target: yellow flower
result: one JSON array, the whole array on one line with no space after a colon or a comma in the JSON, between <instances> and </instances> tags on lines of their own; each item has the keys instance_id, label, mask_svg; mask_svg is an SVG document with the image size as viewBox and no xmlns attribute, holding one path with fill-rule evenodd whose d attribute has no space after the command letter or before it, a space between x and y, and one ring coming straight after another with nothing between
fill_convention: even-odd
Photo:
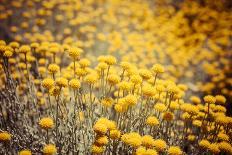
<instances>
[{"instance_id":1,"label":"yellow flower","mask_svg":"<svg viewBox=\"0 0 232 155\"><path fill-rule=\"evenodd\" d=\"M22 45L19 49L19 52L22 53L26 53L30 52L31 48L30 50L30 46L26 45Z\"/></svg>"},{"instance_id":2,"label":"yellow flower","mask_svg":"<svg viewBox=\"0 0 232 155\"><path fill-rule=\"evenodd\" d=\"M112 130L110 130L110 135L109 135L111 139L119 139L121 135L120 131L116 129Z\"/></svg>"},{"instance_id":3,"label":"yellow flower","mask_svg":"<svg viewBox=\"0 0 232 155\"><path fill-rule=\"evenodd\" d=\"M96 123L93 127L93 128L96 133L102 134L106 134L107 130L107 126L101 123Z\"/></svg>"},{"instance_id":4,"label":"yellow flower","mask_svg":"<svg viewBox=\"0 0 232 155\"><path fill-rule=\"evenodd\" d=\"M67 87L68 85L68 80L65 78L61 77L56 79L56 84L60 87Z\"/></svg>"},{"instance_id":5,"label":"yellow flower","mask_svg":"<svg viewBox=\"0 0 232 155\"><path fill-rule=\"evenodd\" d=\"M39 122L40 127L47 130L47 129L51 129L55 126L54 125L52 118L48 117L44 117L46 118L42 118Z\"/></svg>"},{"instance_id":6,"label":"yellow flower","mask_svg":"<svg viewBox=\"0 0 232 155\"><path fill-rule=\"evenodd\" d=\"M168 155L181 155L182 153L181 149L177 146L171 146L168 150Z\"/></svg>"},{"instance_id":7,"label":"yellow flower","mask_svg":"<svg viewBox=\"0 0 232 155\"><path fill-rule=\"evenodd\" d=\"M90 65L90 61L87 59L82 59L79 61L80 67L82 67L83 68L91 66Z\"/></svg>"},{"instance_id":8,"label":"yellow flower","mask_svg":"<svg viewBox=\"0 0 232 155\"><path fill-rule=\"evenodd\" d=\"M214 104L216 102L216 98L210 95L208 95L204 97L204 101L209 104Z\"/></svg>"},{"instance_id":9,"label":"yellow flower","mask_svg":"<svg viewBox=\"0 0 232 155\"><path fill-rule=\"evenodd\" d=\"M159 125L159 123L158 119L154 116L149 116L146 121L146 125L147 124L151 126L155 126Z\"/></svg>"},{"instance_id":10,"label":"yellow flower","mask_svg":"<svg viewBox=\"0 0 232 155\"><path fill-rule=\"evenodd\" d=\"M29 150L21 150L19 153L19 155L32 155L31 151Z\"/></svg>"},{"instance_id":11,"label":"yellow flower","mask_svg":"<svg viewBox=\"0 0 232 155\"><path fill-rule=\"evenodd\" d=\"M57 73L59 71L60 67L56 64L50 64L48 67L48 71L51 73Z\"/></svg>"},{"instance_id":12,"label":"yellow flower","mask_svg":"<svg viewBox=\"0 0 232 155\"><path fill-rule=\"evenodd\" d=\"M70 87L74 89L79 89L81 85L78 79L71 79L69 82Z\"/></svg>"},{"instance_id":13,"label":"yellow flower","mask_svg":"<svg viewBox=\"0 0 232 155\"><path fill-rule=\"evenodd\" d=\"M109 55L105 57L105 63L107 63L109 65L113 65L117 63L117 62L116 58L110 55Z\"/></svg>"},{"instance_id":14,"label":"yellow flower","mask_svg":"<svg viewBox=\"0 0 232 155\"><path fill-rule=\"evenodd\" d=\"M43 153L46 155L52 155L56 154L57 150L55 145L51 144L46 144L48 145L45 145L43 149Z\"/></svg>"},{"instance_id":15,"label":"yellow flower","mask_svg":"<svg viewBox=\"0 0 232 155\"><path fill-rule=\"evenodd\" d=\"M100 136L102 137L97 137L95 142L100 145L102 146L103 145L107 145L108 144L108 140L107 136Z\"/></svg>"},{"instance_id":16,"label":"yellow flower","mask_svg":"<svg viewBox=\"0 0 232 155\"><path fill-rule=\"evenodd\" d=\"M163 112L168 108L164 105L166 104L158 103L154 105L154 109L160 111L158 112Z\"/></svg>"},{"instance_id":17,"label":"yellow flower","mask_svg":"<svg viewBox=\"0 0 232 155\"><path fill-rule=\"evenodd\" d=\"M131 94L130 94L126 96L125 99L126 104L132 106L136 104L137 102L137 97Z\"/></svg>"},{"instance_id":18,"label":"yellow flower","mask_svg":"<svg viewBox=\"0 0 232 155\"><path fill-rule=\"evenodd\" d=\"M146 135L142 137L142 145L148 148L152 148L154 145L154 141L153 137L149 135Z\"/></svg>"},{"instance_id":19,"label":"yellow flower","mask_svg":"<svg viewBox=\"0 0 232 155\"><path fill-rule=\"evenodd\" d=\"M84 81L89 84L95 84L96 83L98 79L98 75L94 73L90 73L92 74L88 74L85 78Z\"/></svg>"},{"instance_id":20,"label":"yellow flower","mask_svg":"<svg viewBox=\"0 0 232 155\"><path fill-rule=\"evenodd\" d=\"M9 132L4 131L2 132L0 132L0 141L4 142L12 140L11 139L11 134L7 133Z\"/></svg>"},{"instance_id":21,"label":"yellow flower","mask_svg":"<svg viewBox=\"0 0 232 155\"><path fill-rule=\"evenodd\" d=\"M55 83L53 79L49 78L45 78L42 82L42 86L48 89L49 89L54 86L54 82Z\"/></svg>"},{"instance_id":22,"label":"yellow flower","mask_svg":"<svg viewBox=\"0 0 232 155\"><path fill-rule=\"evenodd\" d=\"M68 51L69 52L69 56L73 58L75 60L79 59L80 55L83 51L81 48L75 47L70 47Z\"/></svg>"},{"instance_id":23,"label":"yellow flower","mask_svg":"<svg viewBox=\"0 0 232 155\"><path fill-rule=\"evenodd\" d=\"M112 105L114 101L112 98L105 98L101 100L101 104L106 107L108 107L112 106Z\"/></svg>"},{"instance_id":24,"label":"yellow flower","mask_svg":"<svg viewBox=\"0 0 232 155\"><path fill-rule=\"evenodd\" d=\"M161 152L165 151L165 150L167 146L166 142L165 141L161 139L158 139L154 141L154 145L157 150Z\"/></svg>"},{"instance_id":25,"label":"yellow flower","mask_svg":"<svg viewBox=\"0 0 232 155\"><path fill-rule=\"evenodd\" d=\"M217 143L213 143L208 146L209 151L215 154L218 154L220 151Z\"/></svg>"},{"instance_id":26,"label":"yellow flower","mask_svg":"<svg viewBox=\"0 0 232 155\"><path fill-rule=\"evenodd\" d=\"M225 104L226 100L226 98L224 96L220 95L216 95L215 97L216 99L216 103L221 104Z\"/></svg>"},{"instance_id":27,"label":"yellow flower","mask_svg":"<svg viewBox=\"0 0 232 155\"><path fill-rule=\"evenodd\" d=\"M130 80L131 80L132 83L138 85L136 84L141 84L142 83L142 79L140 75L132 75Z\"/></svg>"},{"instance_id":28,"label":"yellow flower","mask_svg":"<svg viewBox=\"0 0 232 155\"><path fill-rule=\"evenodd\" d=\"M232 153L232 147L230 143L226 142L223 141L223 142L218 143L218 146L220 150L226 152L230 154Z\"/></svg>"},{"instance_id":29,"label":"yellow flower","mask_svg":"<svg viewBox=\"0 0 232 155\"><path fill-rule=\"evenodd\" d=\"M109 78L107 78L110 85L114 85L120 82L120 77L119 76L115 74L112 74L107 77Z\"/></svg>"},{"instance_id":30,"label":"yellow flower","mask_svg":"<svg viewBox=\"0 0 232 155\"><path fill-rule=\"evenodd\" d=\"M91 152L92 150L92 153L96 154L100 154L104 152L104 148L102 146L92 145Z\"/></svg>"},{"instance_id":31,"label":"yellow flower","mask_svg":"<svg viewBox=\"0 0 232 155\"><path fill-rule=\"evenodd\" d=\"M162 65L158 64L154 64L152 68L152 71L157 74L158 73L163 73L164 71L164 67Z\"/></svg>"},{"instance_id":32,"label":"yellow flower","mask_svg":"<svg viewBox=\"0 0 232 155\"><path fill-rule=\"evenodd\" d=\"M167 121L172 121L174 118L174 114L171 112L165 112L163 115L163 119Z\"/></svg>"},{"instance_id":33,"label":"yellow flower","mask_svg":"<svg viewBox=\"0 0 232 155\"><path fill-rule=\"evenodd\" d=\"M10 58L13 54L13 52L9 50L8 50L4 52L3 56L7 58Z\"/></svg>"},{"instance_id":34,"label":"yellow flower","mask_svg":"<svg viewBox=\"0 0 232 155\"><path fill-rule=\"evenodd\" d=\"M199 142L199 146L206 149L207 148L210 146L210 142L208 140L204 139Z\"/></svg>"}]
</instances>

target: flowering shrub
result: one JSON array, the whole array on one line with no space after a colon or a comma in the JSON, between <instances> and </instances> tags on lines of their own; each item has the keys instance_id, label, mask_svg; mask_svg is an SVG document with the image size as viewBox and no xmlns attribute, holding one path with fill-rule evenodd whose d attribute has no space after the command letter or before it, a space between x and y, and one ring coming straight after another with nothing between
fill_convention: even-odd
<instances>
[{"instance_id":1,"label":"flowering shrub","mask_svg":"<svg viewBox=\"0 0 232 155\"><path fill-rule=\"evenodd\" d=\"M171 155L192 154L232 154L231 138L232 117L227 115L228 98L232 96L232 90L227 86L231 84L230 54L231 50L231 11L227 7L227 2L197 1L139 1L104 0L70 1L55 0L43 1L18 1L14 0L10 2L3 0L0 6L0 26L9 32L11 41L6 40L0 40L0 145L0 155L6 153L23 155L40 154L52 155L57 154L127 154L146 155L167 154ZM9 19L14 19L11 24Z\"/></svg>"}]
</instances>

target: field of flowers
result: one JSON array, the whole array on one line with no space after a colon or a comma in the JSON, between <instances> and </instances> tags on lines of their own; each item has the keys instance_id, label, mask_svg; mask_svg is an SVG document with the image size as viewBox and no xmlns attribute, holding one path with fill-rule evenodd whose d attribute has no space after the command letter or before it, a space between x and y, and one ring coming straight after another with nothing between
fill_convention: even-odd
<instances>
[{"instance_id":1,"label":"field of flowers","mask_svg":"<svg viewBox=\"0 0 232 155\"><path fill-rule=\"evenodd\" d=\"M91 155L212 155L216 154L227 155L232 154L232 10L232 2L227 0L64 0L0 0L0 155Z\"/></svg>"}]
</instances>

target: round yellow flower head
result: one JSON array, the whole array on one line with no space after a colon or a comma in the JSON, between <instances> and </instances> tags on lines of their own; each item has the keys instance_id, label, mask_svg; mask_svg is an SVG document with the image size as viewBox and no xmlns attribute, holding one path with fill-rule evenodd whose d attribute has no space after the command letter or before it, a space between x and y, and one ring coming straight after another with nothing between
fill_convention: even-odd
<instances>
[{"instance_id":1,"label":"round yellow flower head","mask_svg":"<svg viewBox=\"0 0 232 155\"><path fill-rule=\"evenodd\" d=\"M208 95L204 97L204 101L209 104L214 104L216 102L216 98L214 96Z\"/></svg>"},{"instance_id":2,"label":"round yellow flower head","mask_svg":"<svg viewBox=\"0 0 232 155\"><path fill-rule=\"evenodd\" d=\"M158 64L154 64L152 68L152 70L155 74L159 73L163 73L164 71L164 67L162 65Z\"/></svg>"},{"instance_id":3,"label":"round yellow flower head","mask_svg":"<svg viewBox=\"0 0 232 155\"><path fill-rule=\"evenodd\" d=\"M30 52L31 49L30 46L26 45L22 45L19 49L19 52L22 53L26 53Z\"/></svg>"},{"instance_id":4,"label":"round yellow flower head","mask_svg":"<svg viewBox=\"0 0 232 155\"><path fill-rule=\"evenodd\" d=\"M159 123L158 119L154 116L149 116L146 121L146 124L151 126L155 126L159 125Z\"/></svg>"},{"instance_id":5,"label":"round yellow flower head","mask_svg":"<svg viewBox=\"0 0 232 155\"><path fill-rule=\"evenodd\" d=\"M160 112L163 112L168 108L164 105L166 104L160 103L158 103L154 105L154 109Z\"/></svg>"},{"instance_id":6,"label":"round yellow flower head","mask_svg":"<svg viewBox=\"0 0 232 155\"><path fill-rule=\"evenodd\" d=\"M161 139L156 139L158 140L154 140L154 145L157 151L161 152L165 151L165 150L167 146L167 145L165 141Z\"/></svg>"},{"instance_id":7,"label":"round yellow flower head","mask_svg":"<svg viewBox=\"0 0 232 155\"><path fill-rule=\"evenodd\" d=\"M92 145L92 146L91 150L93 154L100 154L104 152L104 148L102 146Z\"/></svg>"},{"instance_id":8,"label":"round yellow flower head","mask_svg":"<svg viewBox=\"0 0 232 155\"><path fill-rule=\"evenodd\" d=\"M60 69L60 67L56 64L51 64L48 66L48 70L50 73L54 73L53 74L58 72Z\"/></svg>"},{"instance_id":9,"label":"round yellow flower head","mask_svg":"<svg viewBox=\"0 0 232 155\"><path fill-rule=\"evenodd\" d=\"M3 55L4 57L9 58L13 55L13 52L9 50L6 50Z\"/></svg>"},{"instance_id":10,"label":"round yellow flower head","mask_svg":"<svg viewBox=\"0 0 232 155\"><path fill-rule=\"evenodd\" d=\"M79 59L80 55L83 51L81 48L75 47L70 47L68 51L69 52L69 56L73 58L75 60Z\"/></svg>"},{"instance_id":11,"label":"round yellow flower head","mask_svg":"<svg viewBox=\"0 0 232 155\"><path fill-rule=\"evenodd\" d=\"M152 74L149 70L145 69L141 69L139 70L139 74L143 79L147 80L151 78L152 76Z\"/></svg>"},{"instance_id":12,"label":"round yellow flower head","mask_svg":"<svg viewBox=\"0 0 232 155\"><path fill-rule=\"evenodd\" d=\"M32 155L31 151L29 150L21 150L19 153L19 155Z\"/></svg>"},{"instance_id":13,"label":"round yellow flower head","mask_svg":"<svg viewBox=\"0 0 232 155\"><path fill-rule=\"evenodd\" d=\"M11 134L7 133L9 132L4 131L2 132L0 132L0 141L4 142L12 140L11 139Z\"/></svg>"},{"instance_id":14,"label":"round yellow flower head","mask_svg":"<svg viewBox=\"0 0 232 155\"><path fill-rule=\"evenodd\" d=\"M48 117L44 117L46 118L42 118L39 122L40 127L47 130L48 129L52 129L54 127L54 123L52 118Z\"/></svg>"},{"instance_id":15,"label":"round yellow flower head","mask_svg":"<svg viewBox=\"0 0 232 155\"><path fill-rule=\"evenodd\" d=\"M125 61L126 62L121 62L120 65L122 68L122 69L127 70L131 68L131 64L130 63Z\"/></svg>"},{"instance_id":16,"label":"round yellow flower head","mask_svg":"<svg viewBox=\"0 0 232 155\"><path fill-rule=\"evenodd\" d=\"M56 84L60 87L67 87L68 85L68 80L65 78L61 77L56 79Z\"/></svg>"},{"instance_id":17,"label":"round yellow flower head","mask_svg":"<svg viewBox=\"0 0 232 155\"><path fill-rule=\"evenodd\" d=\"M85 77L84 81L89 84L95 84L98 80L98 75L94 73L90 73L92 74L89 74Z\"/></svg>"},{"instance_id":18,"label":"round yellow flower head","mask_svg":"<svg viewBox=\"0 0 232 155\"><path fill-rule=\"evenodd\" d=\"M108 81L110 85L115 85L119 83L120 81L120 77L119 76L115 74L112 74L108 76Z\"/></svg>"},{"instance_id":19,"label":"round yellow flower head","mask_svg":"<svg viewBox=\"0 0 232 155\"><path fill-rule=\"evenodd\" d=\"M43 153L46 155L52 155L56 154L57 150L55 145L51 144L46 144L48 145L45 145L43 149Z\"/></svg>"},{"instance_id":20,"label":"round yellow flower head","mask_svg":"<svg viewBox=\"0 0 232 155\"><path fill-rule=\"evenodd\" d=\"M121 81L123 82L118 83L118 87L120 90L129 91L131 88L131 83L126 81Z\"/></svg>"},{"instance_id":21,"label":"round yellow flower head","mask_svg":"<svg viewBox=\"0 0 232 155\"><path fill-rule=\"evenodd\" d=\"M132 106L136 104L137 102L137 97L134 95L130 94L126 96L125 99L126 104Z\"/></svg>"},{"instance_id":22,"label":"round yellow flower head","mask_svg":"<svg viewBox=\"0 0 232 155\"><path fill-rule=\"evenodd\" d=\"M144 147L140 147L136 149L136 155L145 155L146 153L146 148Z\"/></svg>"},{"instance_id":23,"label":"round yellow flower head","mask_svg":"<svg viewBox=\"0 0 232 155\"><path fill-rule=\"evenodd\" d=\"M171 112L165 112L163 115L163 119L167 121L172 121L174 118L174 114Z\"/></svg>"},{"instance_id":24,"label":"round yellow flower head","mask_svg":"<svg viewBox=\"0 0 232 155\"><path fill-rule=\"evenodd\" d=\"M112 139L119 139L121 135L121 132L119 130L115 129L114 130L110 130L110 135L108 136Z\"/></svg>"},{"instance_id":25,"label":"round yellow flower head","mask_svg":"<svg viewBox=\"0 0 232 155\"><path fill-rule=\"evenodd\" d=\"M196 96L191 96L190 99L194 104L200 104L201 102L200 98Z\"/></svg>"},{"instance_id":26,"label":"round yellow flower head","mask_svg":"<svg viewBox=\"0 0 232 155\"><path fill-rule=\"evenodd\" d=\"M55 82L54 81L53 79L49 78L45 78L42 82L42 86L48 89L52 88L53 87Z\"/></svg>"},{"instance_id":27,"label":"round yellow flower head","mask_svg":"<svg viewBox=\"0 0 232 155\"><path fill-rule=\"evenodd\" d=\"M129 78L132 78L130 79L133 84L141 84L142 82L142 77L139 75L133 75Z\"/></svg>"},{"instance_id":28,"label":"round yellow flower head","mask_svg":"<svg viewBox=\"0 0 232 155\"><path fill-rule=\"evenodd\" d=\"M73 89L79 89L81 85L78 79L71 79L69 82L70 87Z\"/></svg>"},{"instance_id":29,"label":"round yellow flower head","mask_svg":"<svg viewBox=\"0 0 232 155\"><path fill-rule=\"evenodd\" d=\"M215 97L216 99L216 103L221 104L225 104L226 102L226 98L224 96L220 95L216 95Z\"/></svg>"},{"instance_id":30,"label":"round yellow flower head","mask_svg":"<svg viewBox=\"0 0 232 155\"><path fill-rule=\"evenodd\" d=\"M95 143L96 143L101 146L103 145L107 145L109 141L108 140L107 136L99 136L101 137L97 137L95 141Z\"/></svg>"},{"instance_id":31,"label":"round yellow flower head","mask_svg":"<svg viewBox=\"0 0 232 155\"><path fill-rule=\"evenodd\" d=\"M112 105L114 101L112 98L105 98L101 100L101 104L106 107L108 107L112 106Z\"/></svg>"},{"instance_id":32,"label":"round yellow flower head","mask_svg":"<svg viewBox=\"0 0 232 155\"><path fill-rule=\"evenodd\" d=\"M106 134L107 130L107 126L104 124L100 123L96 123L93 127L94 131L97 133L102 134L100 135Z\"/></svg>"},{"instance_id":33,"label":"round yellow flower head","mask_svg":"<svg viewBox=\"0 0 232 155\"><path fill-rule=\"evenodd\" d=\"M223 142L225 141L218 143L218 146L221 151L231 154L232 152L232 145L228 142Z\"/></svg>"},{"instance_id":34,"label":"round yellow flower head","mask_svg":"<svg viewBox=\"0 0 232 155\"><path fill-rule=\"evenodd\" d=\"M113 65L117 63L117 59L113 56L109 55L105 57L105 63L107 63L109 65Z\"/></svg>"},{"instance_id":35,"label":"round yellow flower head","mask_svg":"<svg viewBox=\"0 0 232 155\"><path fill-rule=\"evenodd\" d=\"M158 155L157 151L153 149L147 149L145 154L148 155Z\"/></svg>"},{"instance_id":36,"label":"round yellow flower head","mask_svg":"<svg viewBox=\"0 0 232 155\"><path fill-rule=\"evenodd\" d=\"M80 67L82 67L83 68L91 66L90 65L90 61L87 59L82 59L79 61Z\"/></svg>"},{"instance_id":37,"label":"round yellow flower head","mask_svg":"<svg viewBox=\"0 0 232 155\"><path fill-rule=\"evenodd\" d=\"M142 137L142 145L146 147L147 148L152 148L154 145L154 141L153 137L149 135L146 135Z\"/></svg>"},{"instance_id":38,"label":"round yellow flower head","mask_svg":"<svg viewBox=\"0 0 232 155\"><path fill-rule=\"evenodd\" d=\"M182 153L181 149L177 146L171 146L168 150L168 155L182 155Z\"/></svg>"},{"instance_id":39,"label":"round yellow flower head","mask_svg":"<svg viewBox=\"0 0 232 155\"><path fill-rule=\"evenodd\" d=\"M209 151L213 153L214 154L218 154L220 151L219 147L217 143L213 143L208 146Z\"/></svg>"},{"instance_id":40,"label":"round yellow flower head","mask_svg":"<svg viewBox=\"0 0 232 155\"><path fill-rule=\"evenodd\" d=\"M210 142L208 140L204 139L200 141L199 142L199 146L205 149L209 147L210 146Z\"/></svg>"}]
</instances>

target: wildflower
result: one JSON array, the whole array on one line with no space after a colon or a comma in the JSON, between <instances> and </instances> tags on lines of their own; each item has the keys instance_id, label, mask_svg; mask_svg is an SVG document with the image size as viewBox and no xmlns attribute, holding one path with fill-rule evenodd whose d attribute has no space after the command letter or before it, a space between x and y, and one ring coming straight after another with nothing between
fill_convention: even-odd
<instances>
[{"instance_id":1,"label":"wildflower","mask_svg":"<svg viewBox=\"0 0 232 155\"><path fill-rule=\"evenodd\" d=\"M146 80L151 78L152 76L151 72L149 70L145 69L141 69L140 71L139 69L139 74L142 78Z\"/></svg>"},{"instance_id":2,"label":"wildflower","mask_svg":"<svg viewBox=\"0 0 232 155\"><path fill-rule=\"evenodd\" d=\"M145 85L144 87L143 85L142 91L143 95L147 97L153 97L151 96L155 95L154 87L153 87L149 85Z\"/></svg>"},{"instance_id":3,"label":"wildflower","mask_svg":"<svg viewBox=\"0 0 232 155\"><path fill-rule=\"evenodd\" d=\"M159 123L158 119L154 116L149 116L146 121L146 125L147 124L151 126L155 126L159 125Z\"/></svg>"},{"instance_id":4,"label":"wildflower","mask_svg":"<svg viewBox=\"0 0 232 155\"><path fill-rule=\"evenodd\" d=\"M128 105L132 106L136 104L137 102L137 98L133 95L130 94L125 97L125 101Z\"/></svg>"},{"instance_id":5,"label":"wildflower","mask_svg":"<svg viewBox=\"0 0 232 155\"><path fill-rule=\"evenodd\" d=\"M140 75L132 75L130 81L131 79L131 82L135 84L135 85L140 84L142 83L142 79Z\"/></svg>"},{"instance_id":6,"label":"wildflower","mask_svg":"<svg viewBox=\"0 0 232 155\"><path fill-rule=\"evenodd\" d=\"M117 61L116 58L110 55L108 56L106 56L105 59L105 63L109 64L107 65L112 65L116 64Z\"/></svg>"},{"instance_id":7,"label":"wildflower","mask_svg":"<svg viewBox=\"0 0 232 155\"><path fill-rule=\"evenodd\" d=\"M44 117L46 118L42 118L39 122L40 127L47 130L47 129L51 129L55 126L54 125L52 118L48 117Z\"/></svg>"},{"instance_id":8,"label":"wildflower","mask_svg":"<svg viewBox=\"0 0 232 155\"><path fill-rule=\"evenodd\" d=\"M215 154L218 154L220 151L218 145L219 144L213 143L208 146L209 151Z\"/></svg>"},{"instance_id":9,"label":"wildflower","mask_svg":"<svg viewBox=\"0 0 232 155\"><path fill-rule=\"evenodd\" d=\"M70 87L73 89L79 89L81 85L78 79L71 79L69 82Z\"/></svg>"},{"instance_id":10,"label":"wildflower","mask_svg":"<svg viewBox=\"0 0 232 155\"><path fill-rule=\"evenodd\" d=\"M83 68L91 66L90 65L90 61L87 59L82 59L79 61L80 67L82 67Z\"/></svg>"},{"instance_id":11,"label":"wildflower","mask_svg":"<svg viewBox=\"0 0 232 155\"><path fill-rule=\"evenodd\" d=\"M31 151L29 150L21 150L19 153L19 155L32 155Z\"/></svg>"},{"instance_id":12,"label":"wildflower","mask_svg":"<svg viewBox=\"0 0 232 155\"><path fill-rule=\"evenodd\" d=\"M152 71L157 74L158 73L163 73L164 71L164 67L162 65L158 64L154 64L152 68Z\"/></svg>"},{"instance_id":13,"label":"wildflower","mask_svg":"<svg viewBox=\"0 0 232 155\"><path fill-rule=\"evenodd\" d=\"M48 70L50 73L54 73L53 74L58 72L60 68L57 64L51 64L48 66Z\"/></svg>"},{"instance_id":14,"label":"wildflower","mask_svg":"<svg viewBox=\"0 0 232 155\"><path fill-rule=\"evenodd\" d=\"M201 101L199 97L195 96L191 96L190 99L194 104L200 104Z\"/></svg>"},{"instance_id":15,"label":"wildflower","mask_svg":"<svg viewBox=\"0 0 232 155\"><path fill-rule=\"evenodd\" d=\"M129 91L131 88L131 83L125 81L121 81L123 82L118 83L118 87L120 90Z\"/></svg>"},{"instance_id":16,"label":"wildflower","mask_svg":"<svg viewBox=\"0 0 232 155\"><path fill-rule=\"evenodd\" d=\"M168 150L168 155L181 155L182 153L181 149L177 146L171 146Z\"/></svg>"},{"instance_id":17,"label":"wildflower","mask_svg":"<svg viewBox=\"0 0 232 155\"><path fill-rule=\"evenodd\" d=\"M136 155L142 155L146 154L146 148L142 147L140 147L136 149Z\"/></svg>"},{"instance_id":18,"label":"wildflower","mask_svg":"<svg viewBox=\"0 0 232 155\"><path fill-rule=\"evenodd\" d=\"M55 145L51 144L46 144L48 145L45 145L43 149L43 153L46 155L52 155L56 154L57 150Z\"/></svg>"},{"instance_id":19,"label":"wildflower","mask_svg":"<svg viewBox=\"0 0 232 155\"><path fill-rule=\"evenodd\" d=\"M110 135L109 135L111 139L119 139L121 135L120 131L116 129L112 130L110 130Z\"/></svg>"},{"instance_id":20,"label":"wildflower","mask_svg":"<svg viewBox=\"0 0 232 155\"><path fill-rule=\"evenodd\" d=\"M120 77L118 75L114 74L108 76L108 81L110 85L115 85L120 82Z\"/></svg>"},{"instance_id":21,"label":"wildflower","mask_svg":"<svg viewBox=\"0 0 232 155\"><path fill-rule=\"evenodd\" d=\"M103 135L104 134L106 134L107 130L107 126L101 123L96 123L93 127L93 128L95 132Z\"/></svg>"},{"instance_id":22,"label":"wildflower","mask_svg":"<svg viewBox=\"0 0 232 155\"><path fill-rule=\"evenodd\" d=\"M75 60L79 59L80 55L83 51L81 48L75 47L70 47L68 51L69 52L69 56L73 58Z\"/></svg>"},{"instance_id":23,"label":"wildflower","mask_svg":"<svg viewBox=\"0 0 232 155\"><path fill-rule=\"evenodd\" d=\"M148 148L152 148L154 145L154 141L153 137L149 135L146 135L142 137L142 145Z\"/></svg>"},{"instance_id":24,"label":"wildflower","mask_svg":"<svg viewBox=\"0 0 232 155\"><path fill-rule=\"evenodd\" d=\"M158 155L157 151L153 149L147 149L145 154L148 155Z\"/></svg>"},{"instance_id":25,"label":"wildflower","mask_svg":"<svg viewBox=\"0 0 232 155\"><path fill-rule=\"evenodd\" d=\"M158 103L154 105L154 109L160 111L158 112L163 112L168 108L164 105L166 104Z\"/></svg>"},{"instance_id":26,"label":"wildflower","mask_svg":"<svg viewBox=\"0 0 232 155\"><path fill-rule=\"evenodd\" d=\"M124 61L120 63L120 66L125 70L129 70L127 69L131 68L131 64L128 62Z\"/></svg>"},{"instance_id":27,"label":"wildflower","mask_svg":"<svg viewBox=\"0 0 232 155\"><path fill-rule=\"evenodd\" d=\"M107 136L100 136L102 137L97 137L96 141L95 142L100 145L107 145L108 144L108 140Z\"/></svg>"},{"instance_id":28,"label":"wildflower","mask_svg":"<svg viewBox=\"0 0 232 155\"><path fill-rule=\"evenodd\" d=\"M208 95L204 97L204 101L209 104L214 104L216 101L215 97L211 96L212 95Z\"/></svg>"},{"instance_id":29,"label":"wildflower","mask_svg":"<svg viewBox=\"0 0 232 155\"><path fill-rule=\"evenodd\" d=\"M199 146L203 148L208 148L210 146L210 142L208 140L204 139L199 142Z\"/></svg>"},{"instance_id":30,"label":"wildflower","mask_svg":"<svg viewBox=\"0 0 232 155\"><path fill-rule=\"evenodd\" d=\"M167 145L165 141L161 139L156 139L158 140L154 140L154 145L156 149L157 150L161 152L162 152L166 149Z\"/></svg>"},{"instance_id":31,"label":"wildflower","mask_svg":"<svg viewBox=\"0 0 232 155\"><path fill-rule=\"evenodd\" d=\"M49 90L49 94L52 96L58 96L60 94L61 90L61 88L57 86L54 86Z\"/></svg>"},{"instance_id":32,"label":"wildflower","mask_svg":"<svg viewBox=\"0 0 232 155\"><path fill-rule=\"evenodd\" d=\"M108 107L112 106L113 102L113 99L111 98L105 98L101 100L102 105L106 107Z\"/></svg>"},{"instance_id":33,"label":"wildflower","mask_svg":"<svg viewBox=\"0 0 232 155\"><path fill-rule=\"evenodd\" d=\"M165 112L163 115L163 119L167 121L172 121L174 118L174 116L172 112Z\"/></svg>"},{"instance_id":34,"label":"wildflower","mask_svg":"<svg viewBox=\"0 0 232 155\"><path fill-rule=\"evenodd\" d=\"M232 153L232 147L230 143L226 142L223 141L223 142L218 143L218 146L221 151L229 153Z\"/></svg>"},{"instance_id":35,"label":"wildflower","mask_svg":"<svg viewBox=\"0 0 232 155\"><path fill-rule=\"evenodd\" d=\"M215 97L216 99L216 103L221 104L225 104L226 100L226 98L224 96L220 95L216 95Z\"/></svg>"},{"instance_id":36,"label":"wildflower","mask_svg":"<svg viewBox=\"0 0 232 155\"><path fill-rule=\"evenodd\" d=\"M91 153L100 154L104 152L104 148L102 146L92 145L92 146L91 150L93 152Z\"/></svg>"},{"instance_id":37,"label":"wildflower","mask_svg":"<svg viewBox=\"0 0 232 155\"><path fill-rule=\"evenodd\" d=\"M88 75L87 75L84 80L86 83L91 84L95 84L97 82L98 78L98 76L96 74L92 73Z\"/></svg>"},{"instance_id":38,"label":"wildflower","mask_svg":"<svg viewBox=\"0 0 232 155\"><path fill-rule=\"evenodd\" d=\"M9 132L4 131L2 132L0 132L0 141L4 142L12 140L11 139L11 134L7 133Z\"/></svg>"},{"instance_id":39,"label":"wildflower","mask_svg":"<svg viewBox=\"0 0 232 155\"><path fill-rule=\"evenodd\" d=\"M21 53L25 53L23 54L30 52L31 48L30 50L30 46L26 45L22 45L19 49L20 54Z\"/></svg>"},{"instance_id":40,"label":"wildflower","mask_svg":"<svg viewBox=\"0 0 232 155\"><path fill-rule=\"evenodd\" d=\"M8 50L4 52L3 56L7 58L10 58L13 54L13 52L9 50Z\"/></svg>"},{"instance_id":41,"label":"wildflower","mask_svg":"<svg viewBox=\"0 0 232 155\"><path fill-rule=\"evenodd\" d=\"M60 87L67 87L68 85L68 80L65 78L61 77L56 79L56 84Z\"/></svg>"}]
</instances>

